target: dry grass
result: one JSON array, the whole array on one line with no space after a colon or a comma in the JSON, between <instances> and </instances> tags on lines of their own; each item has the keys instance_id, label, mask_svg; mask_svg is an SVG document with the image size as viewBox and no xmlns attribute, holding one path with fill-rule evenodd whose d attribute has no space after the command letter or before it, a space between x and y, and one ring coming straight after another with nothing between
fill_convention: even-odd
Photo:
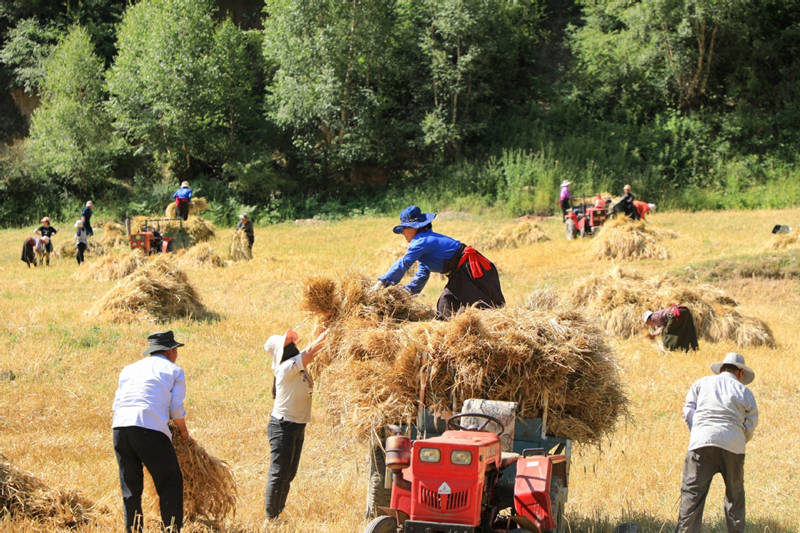
<instances>
[{"instance_id":1,"label":"dry grass","mask_svg":"<svg viewBox=\"0 0 800 533\"><path fill-rule=\"evenodd\" d=\"M490 250L512 248L534 244L550 240L550 239L540 226L530 221L525 220L511 224L505 225L495 232L484 232L476 233L469 242L479 250Z\"/></svg>"},{"instance_id":2,"label":"dry grass","mask_svg":"<svg viewBox=\"0 0 800 533\"><path fill-rule=\"evenodd\" d=\"M70 239L54 247L54 254L57 258L66 259L75 259L77 248L75 243L74 236L70 235ZM103 244L89 237L87 248L85 254L88 258L92 256L102 256L109 252Z\"/></svg>"},{"instance_id":3,"label":"dry grass","mask_svg":"<svg viewBox=\"0 0 800 533\"><path fill-rule=\"evenodd\" d=\"M662 236L643 221L635 221L623 216L607 221L601 228L594 241L595 259L609 259L613 261L629 261L648 258L669 259L669 251L659 242Z\"/></svg>"},{"instance_id":4,"label":"dry grass","mask_svg":"<svg viewBox=\"0 0 800 533\"><path fill-rule=\"evenodd\" d=\"M102 515L107 514L108 509L99 509L88 499L77 491L63 491L51 488L32 474L19 470L7 458L0 454L0 516L6 514L16 518L28 518L42 525L44 530L48 528L64 528L73 529L102 520Z\"/></svg>"},{"instance_id":5,"label":"dry grass","mask_svg":"<svg viewBox=\"0 0 800 533\"><path fill-rule=\"evenodd\" d=\"M217 528L224 527L225 521L234 517L238 498L236 483L232 472L227 463L210 454L190 435L188 440L181 437L174 426L170 424L173 437L173 443L180 467L183 479L184 521L207 523ZM159 517L158 497L152 479L148 473L144 498L150 502L150 513Z\"/></svg>"},{"instance_id":6,"label":"dry grass","mask_svg":"<svg viewBox=\"0 0 800 533\"><path fill-rule=\"evenodd\" d=\"M207 209L209 205L205 197L194 197L190 200L189 215L198 215ZM178 218L177 207L174 201L169 203L165 209L165 218Z\"/></svg>"},{"instance_id":7,"label":"dry grass","mask_svg":"<svg viewBox=\"0 0 800 533\"><path fill-rule=\"evenodd\" d=\"M136 320L167 321L176 317L204 318L208 313L194 287L190 284L186 275L173 264L170 256L162 255L150 260L130 275L122 279L90 308L89 314L107 320Z\"/></svg>"},{"instance_id":8,"label":"dry grass","mask_svg":"<svg viewBox=\"0 0 800 533\"><path fill-rule=\"evenodd\" d=\"M713 342L727 340L734 341L739 347L774 346L775 342L771 329L765 322L757 318L744 316L737 310L737 302L722 292L708 285L695 284L689 285L671 276L662 276L646 279L634 271L630 271L617 267L606 273L587 277L573 286L569 295L568 305L587 308L592 315L597 316L605 329L609 334L628 339L644 329L641 318L645 310L655 310L677 305L685 305L691 310L698 337Z\"/></svg>"},{"instance_id":9,"label":"dry grass","mask_svg":"<svg viewBox=\"0 0 800 533\"><path fill-rule=\"evenodd\" d=\"M327 410L346 427L364 439L378 427L393 422L408 422L416 416L420 398L424 397L424 405L438 412L457 411L465 399L477 397L518 402L521 416L542 417L544 398L548 396L550 428L556 434L587 443L596 442L613 430L618 419L627 412L627 403L610 350L599 331L576 312L545 313L531 309L470 310L449 321L431 321L432 309L423 307L402 288L396 287L368 292L369 280L348 276L340 281L317 277L307 282L303 307L315 313L331 331L328 342L328 356L321 359L320 381Z\"/></svg>"},{"instance_id":10,"label":"dry grass","mask_svg":"<svg viewBox=\"0 0 800 533\"><path fill-rule=\"evenodd\" d=\"M0 371L11 370L18 376L12 381L0 379L0 452L53 487L76 487L90 500L110 509L110 523L83 526L81 533L105 533L121 529L122 516L119 480L111 446L110 409L120 369L139 358L149 332L170 328L185 345L177 362L186 370L188 423L193 437L216 456L227 460L236 480L239 498L234 519L227 519L224 530L233 533L264 533L264 491L270 459L266 431L271 408L269 360L261 346L269 335L293 327L301 334L301 347L313 336L312 326L300 309L306 280L314 275L338 279L347 268L378 277L391 261L374 253L397 237L390 232L397 216L357 218L308 226L286 223L259 228L259 237L275 251L270 261L260 258L223 268L198 268L188 273L207 306L222 316L215 322L178 318L156 325L138 322L86 320L83 315L115 282L75 283L75 261L58 261L48 269L27 269L14 253L0 258L3 283L0 304ZM652 343L639 336L610 339L635 422L621 425L601 446L574 446L567 507L568 531L611 533L618 522L636 521L643 533L674 530L682 469L689 434L680 414L687 389L728 351L741 351L757 376L751 385L762 419L748 448L745 472L748 512L747 533L794 533L800 530L800 489L795 476L800 457L796 444L796 422L791 415L798 399L800 296L795 279L736 279L719 286L736 301L741 315L758 317L769 324L777 345L739 349L733 340L701 341L698 352L661 354ZM307 427L302 459L282 517L269 527L269 533L308 531L347 533L363 531L366 482L366 450L355 437L328 416L320 384L316 384L311 422ZM649 224L677 231L681 236L669 243L670 259L638 262L637 270L645 280L681 270L689 264L743 255L758 255L775 221L800 218L800 209L773 211L658 212L647 217ZM591 240L568 241L558 238L525 248L493 251L510 308L537 296L546 308L552 305L552 293L566 298L574 281L606 269L590 256ZM478 230L513 223L490 211L434 224L435 230L458 238ZM726 532L722 508L723 484L718 475L712 485L705 510L703 532ZM68 532L22 517L0 517L0 532ZM445 281L435 274L415 301L431 308ZM16 251L29 229L0 230L0 247ZM222 228L210 243L220 256L226 253L233 230ZM560 220L536 220L549 235L563 235ZM184 531L212 531L211 527L191 522Z\"/></svg>"},{"instance_id":11,"label":"dry grass","mask_svg":"<svg viewBox=\"0 0 800 533\"><path fill-rule=\"evenodd\" d=\"M800 244L800 232L796 231L792 233L782 234L773 234L764 246L763 251L767 251L784 250L788 248L797 248Z\"/></svg>"}]
</instances>

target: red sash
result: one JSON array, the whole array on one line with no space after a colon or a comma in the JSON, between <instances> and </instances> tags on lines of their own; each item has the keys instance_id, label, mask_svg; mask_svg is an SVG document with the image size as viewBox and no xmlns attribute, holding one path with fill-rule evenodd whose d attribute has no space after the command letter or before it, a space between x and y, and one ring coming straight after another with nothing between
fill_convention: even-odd
<instances>
[{"instance_id":1,"label":"red sash","mask_svg":"<svg viewBox=\"0 0 800 533\"><path fill-rule=\"evenodd\" d=\"M492 267L490 261L483 256L471 246L466 246L459 261L458 265L459 269L463 265L465 261L469 261L469 266L472 277L475 279L482 277L484 273Z\"/></svg>"}]
</instances>

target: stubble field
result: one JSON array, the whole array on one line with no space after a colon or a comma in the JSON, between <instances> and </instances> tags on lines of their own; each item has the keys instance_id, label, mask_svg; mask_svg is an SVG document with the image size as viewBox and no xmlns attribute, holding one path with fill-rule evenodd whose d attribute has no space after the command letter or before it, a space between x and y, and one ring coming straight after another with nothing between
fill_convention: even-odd
<instances>
[{"instance_id":1,"label":"stubble field","mask_svg":"<svg viewBox=\"0 0 800 533\"><path fill-rule=\"evenodd\" d=\"M304 282L311 275L338 277L351 270L375 277L385 272L402 237L391 234L394 217L283 225L257 228L253 261L220 268L198 268L185 271L207 307L219 316L219 320L121 323L99 321L84 312L116 283L76 281L74 258L55 260L51 268L28 268L18 259L21 243L30 230L0 230L0 370L12 371L16 377L0 379L0 454L56 489L75 489L112 512L106 521L82 527L81 532L121 530L121 498L111 439L111 406L120 368L139 358L149 332L172 329L184 344L177 362L187 371L187 427L202 446L231 465L240 492L236 515L226 528L237 533L263 531L263 503L269 456L266 431L271 405L269 360L262 346L267 337L293 326L301 335L301 345L309 340L315 323L299 307ZM701 342L699 352L663 354L642 336L623 341L611 339L632 404L632 418L600 447L575 447L566 512L568 531L609 532L620 522L637 522L640 531L672 531L677 516L681 470L689 435L680 413L687 388L728 351L742 351L757 377L750 386L759 404L760 422L746 453L747 532L800 532L800 460L797 404L800 399L800 291L797 279L765 279L755 277L722 280L717 284L739 303L741 312L767 321L776 337L776 348L738 348L732 343ZM363 513L366 487L366 448L325 417L324 407L317 398L300 465L284 514L268 531L360 532L364 525ZM665 242L671 259L637 261L628 266L646 275L682 270L699 262L758 254L770 238L769 231L776 222L798 226L800 209L776 211L661 213L649 217L649 224L678 232L679 237ZM560 220L536 220L552 240L516 248L489 250L485 254L498 266L508 305L519 305L532 289L550 286L562 291L589 274L609 271L614 264L592 258L592 240L565 241ZM444 212L435 220L434 229L467 242L474 233L512 222L493 215ZM722 511L723 483L718 476L706 503L704 531L726 531ZM0 519L0 531L51 531L51 527L7 516ZM433 306L445 279L433 275L420 299ZM211 245L224 256L232 230L221 230ZM56 244L71 237L68 224L56 222Z\"/></svg>"}]
</instances>

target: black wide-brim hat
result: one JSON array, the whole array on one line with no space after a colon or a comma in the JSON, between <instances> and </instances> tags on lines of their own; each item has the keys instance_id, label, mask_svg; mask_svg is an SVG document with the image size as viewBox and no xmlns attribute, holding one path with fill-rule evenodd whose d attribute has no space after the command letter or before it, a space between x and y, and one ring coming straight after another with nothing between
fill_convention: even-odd
<instances>
[{"instance_id":1,"label":"black wide-brim hat","mask_svg":"<svg viewBox=\"0 0 800 533\"><path fill-rule=\"evenodd\" d=\"M401 233L404 228L414 228L419 229L431 224L436 215L435 213L423 213L418 206L410 206L401 211L400 218L401 223L393 228L393 232L397 234Z\"/></svg>"},{"instance_id":2,"label":"black wide-brim hat","mask_svg":"<svg viewBox=\"0 0 800 533\"><path fill-rule=\"evenodd\" d=\"M148 337L149 346L143 353L143 355L150 355L155 352L161 352L170 350L179 347L184 346L184 344L176 341L174 338L173 332L171 331L151 333Z\"/></svg>"}]
</instances>

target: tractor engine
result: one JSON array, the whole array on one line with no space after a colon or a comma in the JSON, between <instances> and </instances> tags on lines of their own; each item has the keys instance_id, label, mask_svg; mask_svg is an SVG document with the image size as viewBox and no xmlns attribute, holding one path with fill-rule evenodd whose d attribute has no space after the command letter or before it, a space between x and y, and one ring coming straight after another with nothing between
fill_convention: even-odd
<instances>
[{"instance_id":1,"label":"tractor engine","mask_svg":"<svg viewBox=\"0 0 800 533\"><path fill-rule=\"evenodd\" d=\"M408 516L403 523L403 533L475 533L489 529L497 511L495 489L501 470L501 445L497 435L489 432L475 431L445 431L441 436L412 442L407 437L399 436L388 437L386 445L386 465L392 472L393 486L391 507Z\"/></svg>"}]
</instances>

